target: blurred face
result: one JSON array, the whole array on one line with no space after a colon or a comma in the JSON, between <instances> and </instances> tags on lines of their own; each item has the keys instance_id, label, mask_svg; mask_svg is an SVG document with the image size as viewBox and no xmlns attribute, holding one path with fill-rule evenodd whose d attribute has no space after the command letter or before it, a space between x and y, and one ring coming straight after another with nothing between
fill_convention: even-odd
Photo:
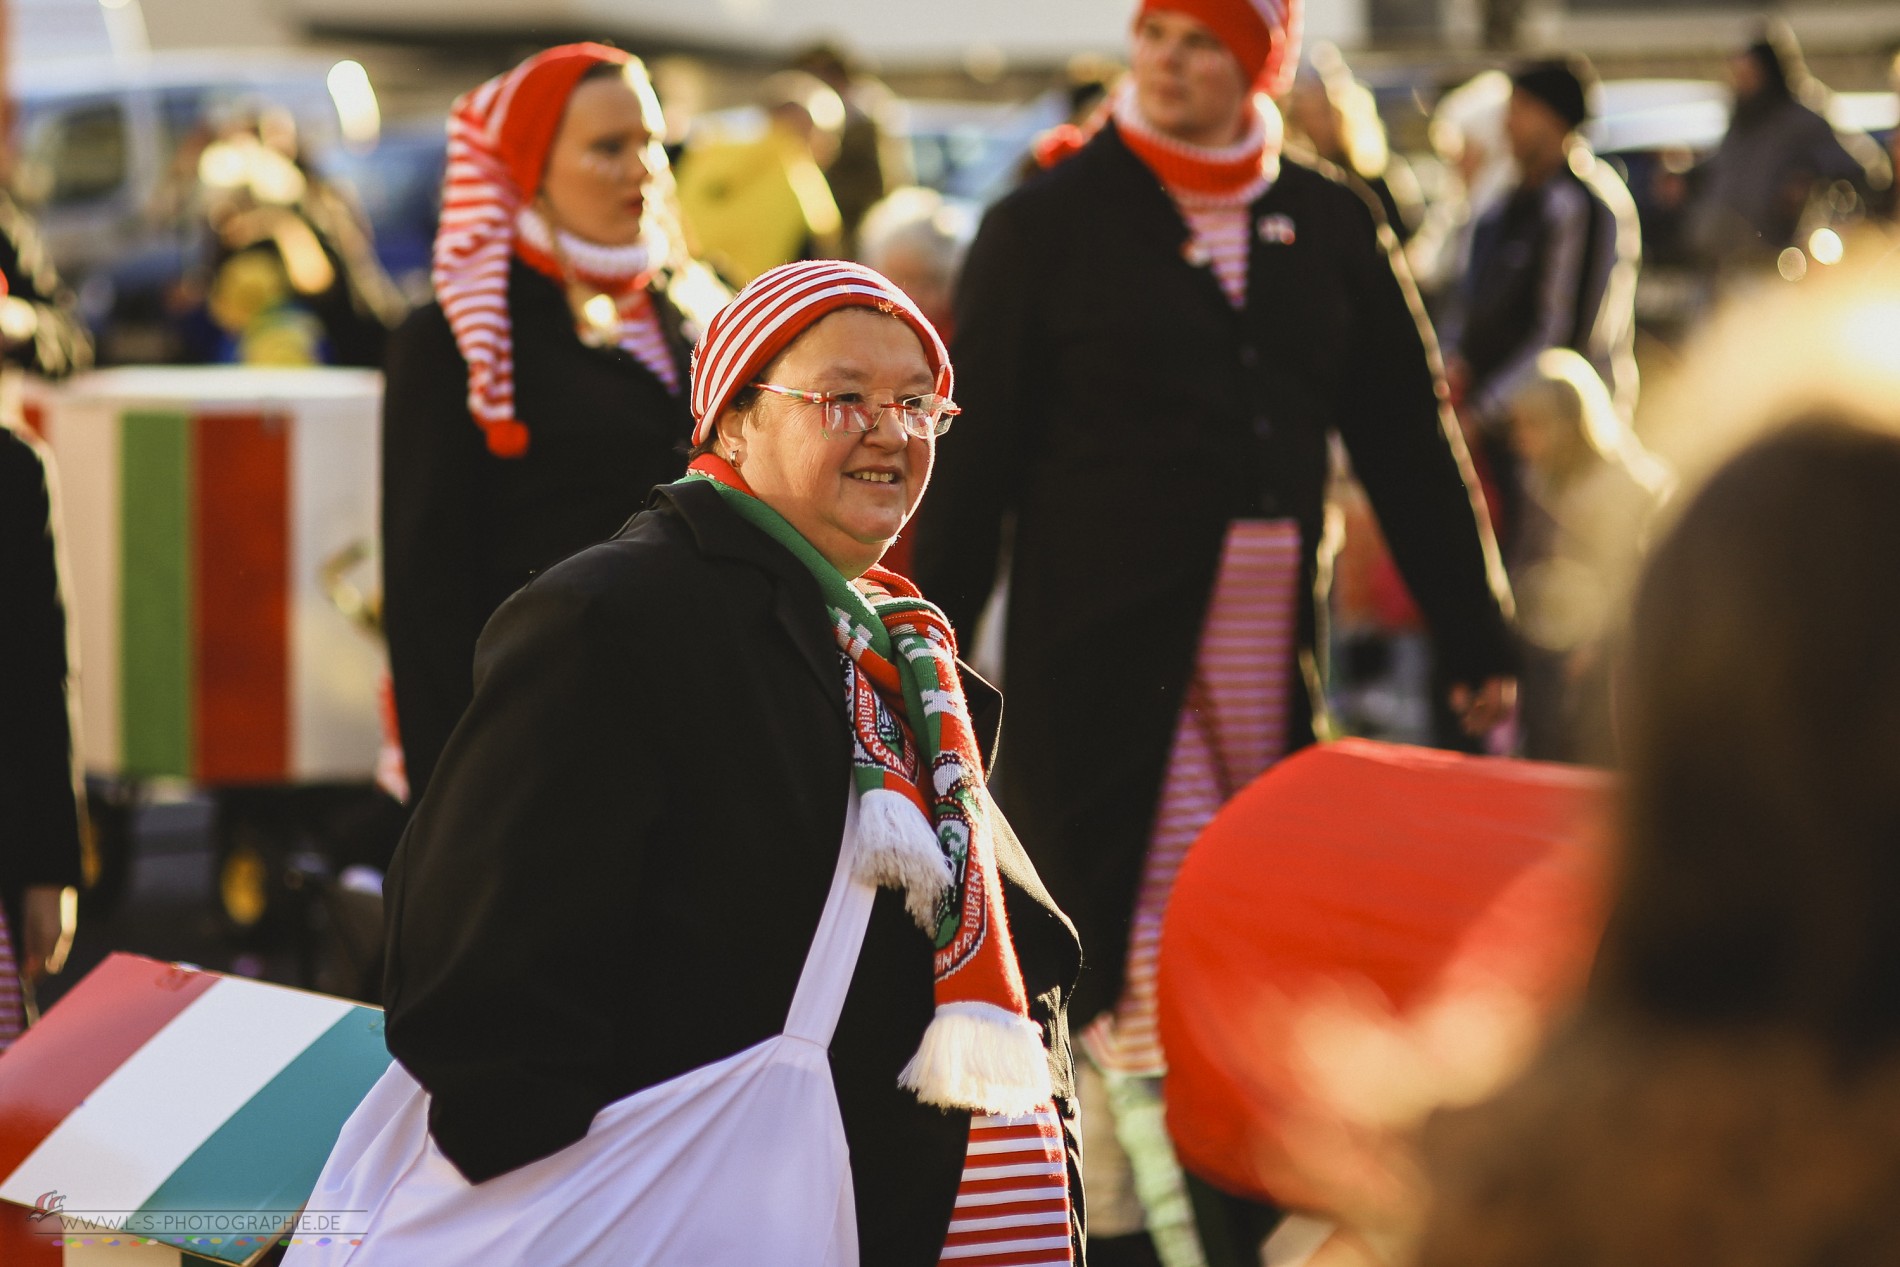
<instances>
[{"instance_id":1,"label":"blurred face","mask_svg":"<svg viewBox=\"0 0 1900 1267\"><path fill-rule=\"evenodd\" d=\"M665 131L655 96L643 73L631 69L627 74L582 81L571 94L549 153L540 196L558 226L583 239L605 246L630 245L641 238L641 223L651 177L666 166L659 140Z\"/></svg>"},{"instance_id":2,"label":"blurred face","mask_svg":"<svg viewBox=\"0 0 1900 1267\"><path fill-rule=\"evenodd\" d=\"M1153 128L1179 141L1202 146L1223 146L1238 140L1245 133L1251 89L1237 60L1208 26L1185 14L1164 10L1144 14L1136 25L1132 54L1132 82L1141 114Z\"/></svg>"},{"instance_id":3,"label":"blurred face","mask_svg":"<svg viewBox=\"0 0 1900 1267\"><path fill-rule=\"evenodd\" d=\"M848 578L856 577L878 560L909 518L925 488L933 465L935 440L910 437L890 411L881 412L871 431L837 436L826 431L820 405L764 393L744 412L728 410L718 424L724 452L739 451L741 472L758 497L778 512ZM800 336L757 380L805 391L861 394L866 400L879 403L932 392L935 381L919 338L900 320L870 309L848 308L830 314Z\"/></svg>"},{"instance_id":4,"label":"blurred face","mask_svg":"<svg viewBox=\"0 0 1900 1267\"><path fill-rule=\"evenodd\" d=\"M1742 53L1729 57L1727 64L1728 77L1734 97L1739 100L1748 100L1760 92L1766 85L1765 73L1753 55Z\"/></svg>"},{"instance_id":5,"label":"blurred face","mask_svg":"<svg viewBox=\"0 0 1900 1267\"><path fill-rule=\"evenodd\" d=\"M1507 106L1505 129L1513 157L1522 172L1534 175L1542 174L1562 160L1569 129L1563 118L1537 97L1520 89L1514 89Z\"/></svg>"}]
</instances>

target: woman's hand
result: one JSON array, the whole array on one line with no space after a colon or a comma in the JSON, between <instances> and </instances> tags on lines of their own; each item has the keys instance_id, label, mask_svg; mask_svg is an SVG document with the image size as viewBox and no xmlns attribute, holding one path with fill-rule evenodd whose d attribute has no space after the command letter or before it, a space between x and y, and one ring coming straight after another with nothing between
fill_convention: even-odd
<instances>
[{"instance_id":1,"label":"woman's hand","mask_svg":"<svg viewBox=\"0 0 1900 1267\"><path fill-rule=\"evenodd\" d=\"M20 967L23 978L30 983L63 970L76 931L77 913L77 894L74 888L35 884L24 891L22 903L22 928L20 932Z\"/></svg>"},{"instance_id":2,"label":"woman's hand","mask_svg":"<svg viewBox=\"0 0 1900 1267\"><path fill-rule=\"evenodd\" d=\"M1515 678L1501 676L1488 679L1475 689L1465 684L1454 685L1448 698L1453 712L1459 716L1465 734L1475 737L1483 736L1507 717L1516 704L1517 684Z\"/></svg>"}]
</instances>

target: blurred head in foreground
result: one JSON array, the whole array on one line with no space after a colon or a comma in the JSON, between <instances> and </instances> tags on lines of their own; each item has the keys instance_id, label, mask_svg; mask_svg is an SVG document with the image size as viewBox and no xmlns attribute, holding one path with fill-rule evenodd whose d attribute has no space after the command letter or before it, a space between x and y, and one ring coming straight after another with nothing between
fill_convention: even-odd
<instances>
[{"instance_id":1,"label":"blurred head in foreground","mask_svg":"<svg viewBox=\"0 0 1900 1267\"><path fill-rule=\"evenodd\" d=\"M1848 1057L1885 1053L1900 1040L1900 746L1900 492L1900 435L1830 408L1806 416L1747 450L1715 475L1656 550L1636 598L1625 686L1628 840L1620 896L1599 964L1597 986L1606 1006L1681 1027L1797 1031Z\"/></svg>"},{"instance_id":2,"label":"blurred head in foreground","mask_svg":"<svg viewBox=\"0 0 1900 1267\"><path fill-rule=\"evenodd\" d=\"M1557 1261L1638 1267L1691 1262L1717 1267L1885 1264L1900 1252L1900 930L1892 916L1900 895L1900 572L1900 354L1892 340L1900 288L1877 264L1757 297L1712 325L1666 392L1657 442L1689 483L1636 591L1619 696L1626 770L1624 848L1611 896L1611 913L1585 1009L1521 1080L1488 1104L1435 1119L1424 1141L1433 1200L1417 1258L1420 1267L1471 1267Z\"/></svg>"}]
</instances>

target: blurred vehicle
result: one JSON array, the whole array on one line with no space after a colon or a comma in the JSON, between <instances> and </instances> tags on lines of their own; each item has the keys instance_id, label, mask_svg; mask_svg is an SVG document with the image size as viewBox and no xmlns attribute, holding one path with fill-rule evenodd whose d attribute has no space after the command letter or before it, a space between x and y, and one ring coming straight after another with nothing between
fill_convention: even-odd
<instances>
[{"instance_id":1,"label":"blurred vehicle","mask_svg":"<svg viewBox=\"0 0 1900 1267\"><path fill-rule=\"evenodd\" d=\"M895 103L891 112L893 129L909 148L916 184L986 206L1008 193L1020 180L1035 140L1042 132L1067 120L1066 99L1054 90L1022 103L988 103L922 99Z\"/></svg>"},{"instance_id":2,"label":"blurred vehicle","mask_svg":"<svg viewBox=\"0 0 1900 1267\"><path fill-rule=\"evenodd\" d=\"M198 213L198 158L224 121L269 109L285 110L295 122L303 151L320 166L344 144L371 145L381 125L374 93L359 64L272 55L239 58L224 54L166 54L131 60L91 58L28 62L13 69L17 132L15 188L36 216L60 272L76 289L105 363L164 361L172 351L168 302L174 287L190 270L204 232Z\"/></svg>"}]
</instances>

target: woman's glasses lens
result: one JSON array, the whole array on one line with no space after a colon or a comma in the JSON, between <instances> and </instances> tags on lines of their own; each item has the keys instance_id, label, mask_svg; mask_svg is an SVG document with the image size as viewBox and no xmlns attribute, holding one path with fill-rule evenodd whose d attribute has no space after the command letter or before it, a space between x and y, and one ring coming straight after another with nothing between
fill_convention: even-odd
<instances>
[{"instance_id":1,"label":"woman's glasses lens","mask_svg":"<svg viewBox=\"0 0 1900 1267\"><path fill-rule=\"evenodd\" d=\"M828 401L823 412L827 428L835 433L856 434L872 430L878 416L886 409L895 410L900 426L909 434L917 438L939 436L948 430L951 419L957 411L954 403L945 397L932 394L908 398L882 405L860 401Z\"/></svg>"}]
</instances>

